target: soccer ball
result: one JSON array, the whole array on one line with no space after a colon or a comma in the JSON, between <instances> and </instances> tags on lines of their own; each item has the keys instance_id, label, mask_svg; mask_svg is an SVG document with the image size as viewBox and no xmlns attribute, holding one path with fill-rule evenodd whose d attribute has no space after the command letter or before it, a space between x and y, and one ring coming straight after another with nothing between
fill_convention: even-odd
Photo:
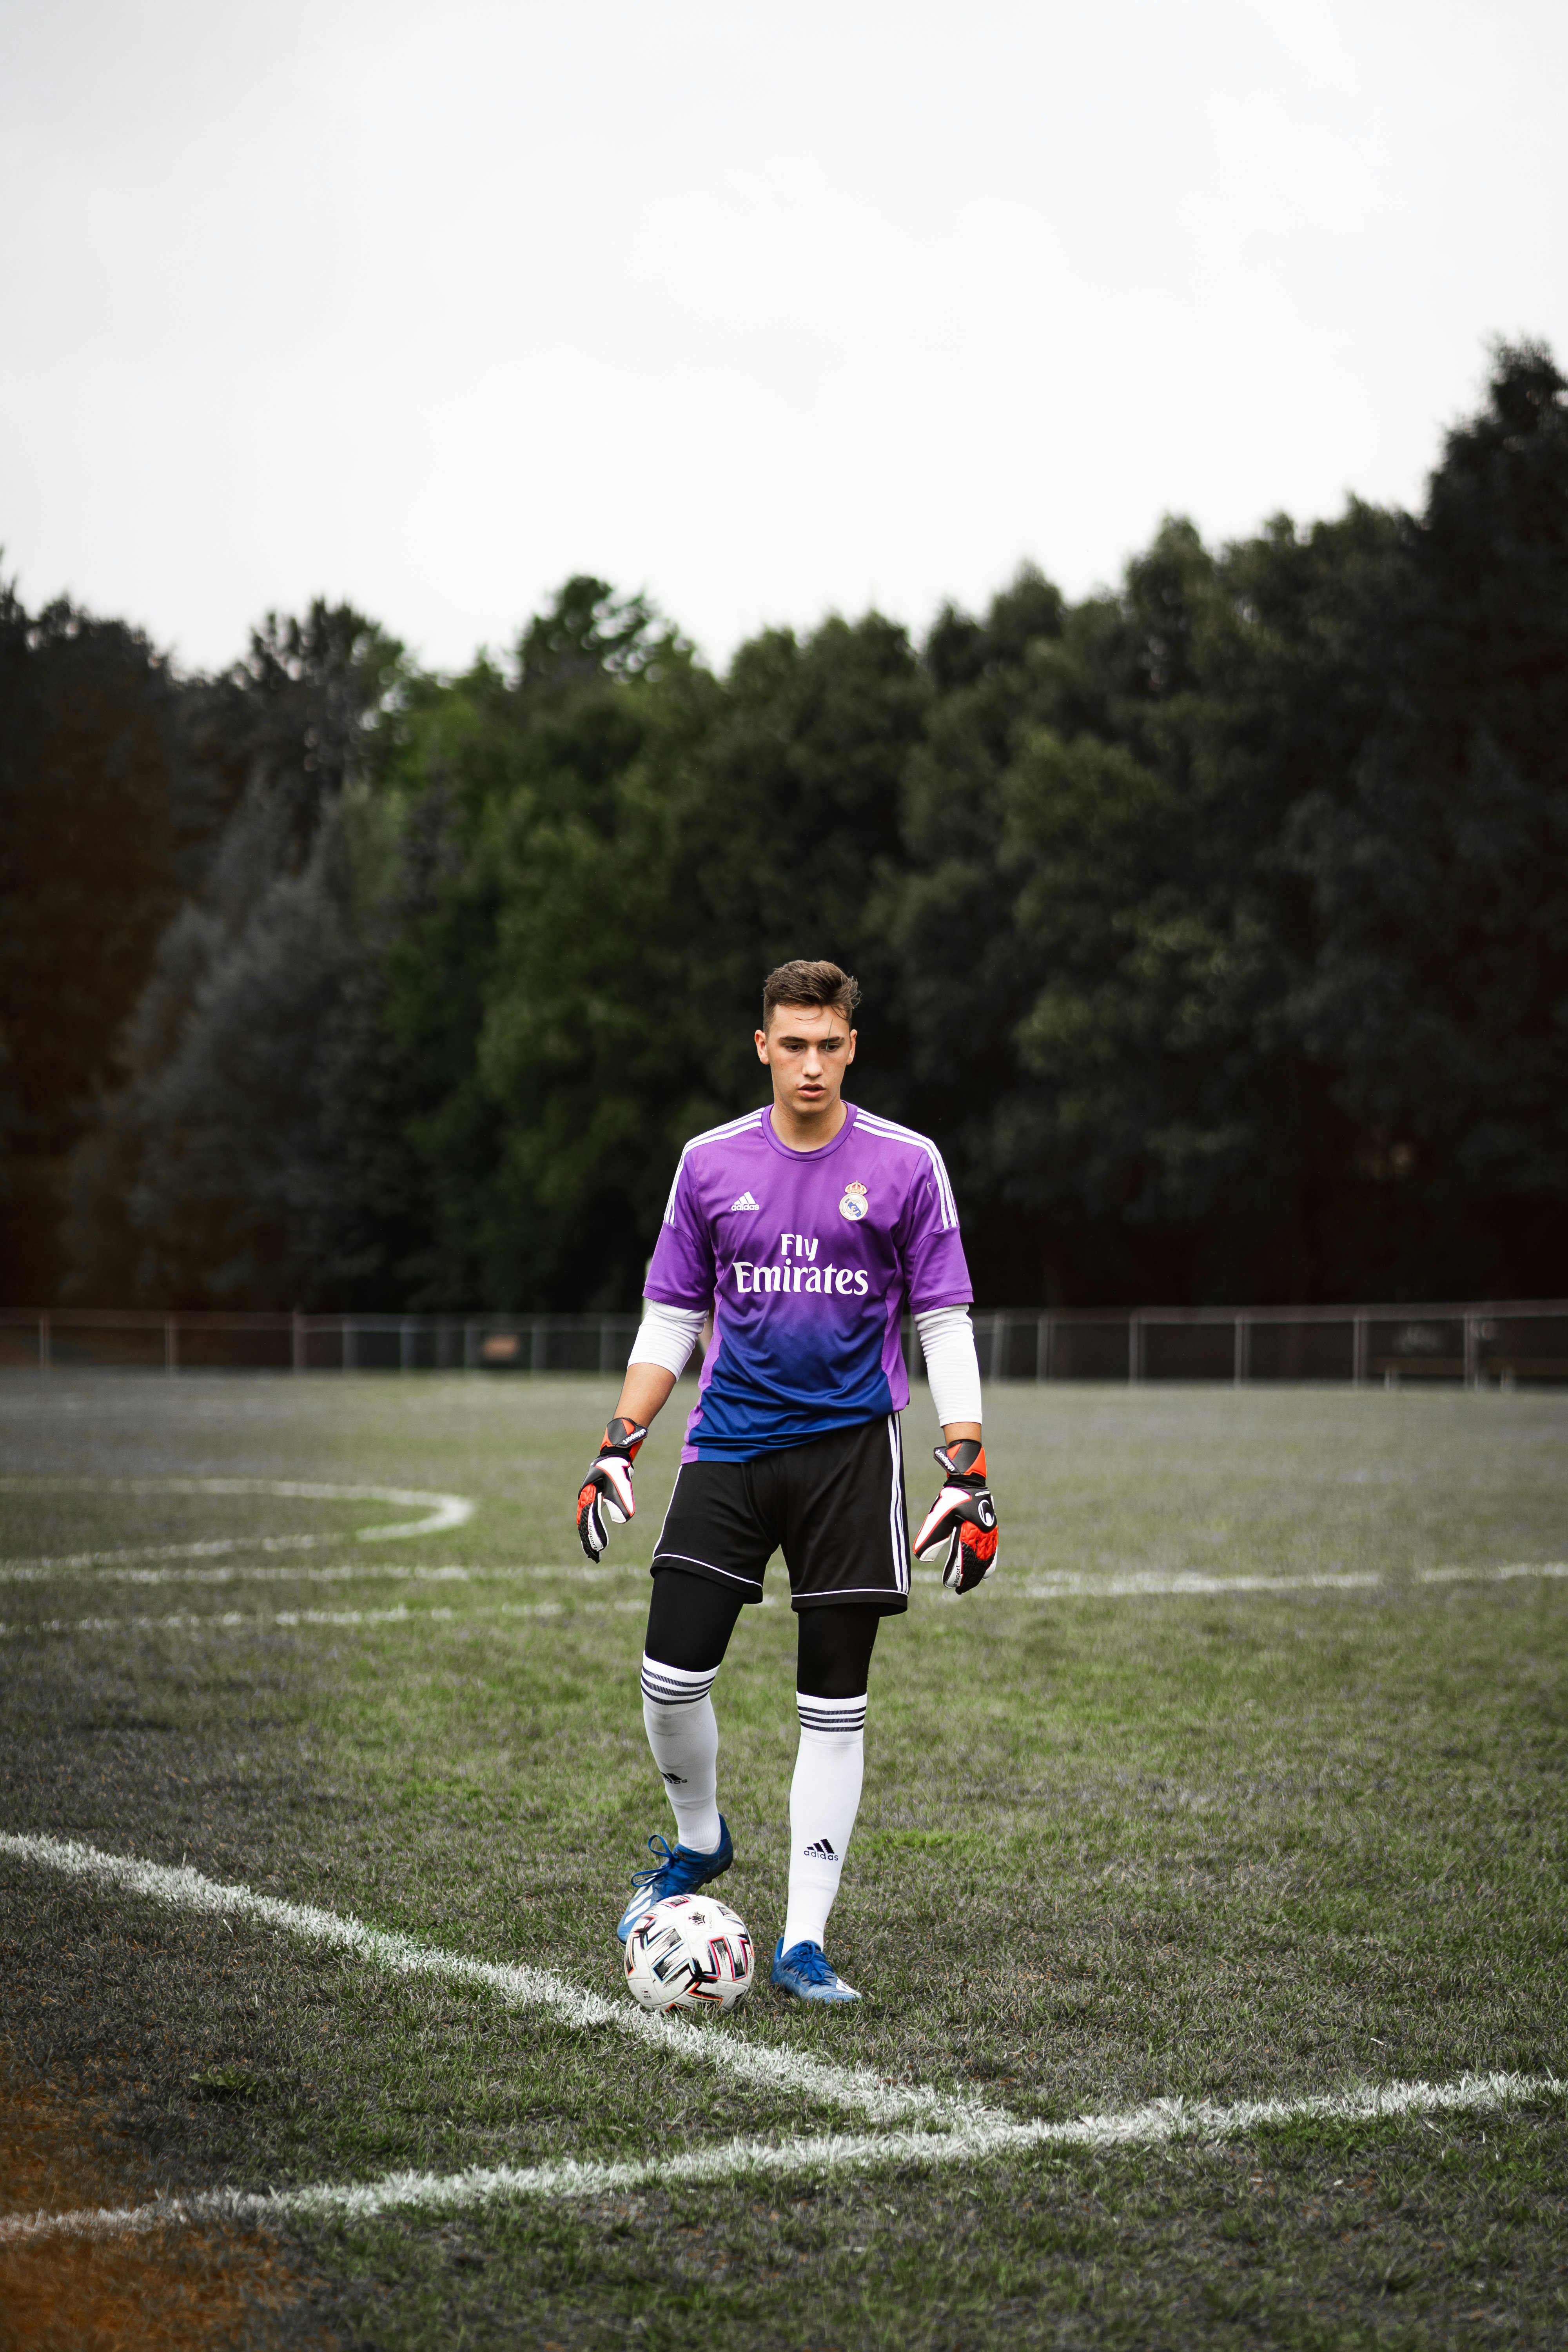
<instances>
[{"instance_id":1,"label":"soccer ball","mask_svg":"<svg viewBox=\"0 0 1568 2352\"><path fill-rule=\"evenodd\" d=\"M674 1895L655 1903L632 1928L625 1947L625 1969L629 1990L641 2006L654 2011L679 2010L723 2013L733 2008L750 1990L754 1973L754 1952L749 1931L736 1911L705 1893Z\"/></svg>"}]
</instances>

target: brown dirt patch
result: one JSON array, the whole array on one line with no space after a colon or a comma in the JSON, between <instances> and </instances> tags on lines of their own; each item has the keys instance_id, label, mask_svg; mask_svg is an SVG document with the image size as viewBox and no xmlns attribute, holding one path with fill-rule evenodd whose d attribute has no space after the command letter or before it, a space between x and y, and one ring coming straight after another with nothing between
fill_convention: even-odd
<instances>
[{"instance_id":1,"label":"brown dirt patch","mask_svg":"<svg viewBox=\"0 0 1568 2352\"><path fill-rule=\"evenodd\" d=\"M277 2341L279 2318L300 2303L303 2287L266 2235L203 2226L117 2237L49 2238L0 2245L0 2347L10 2352L192 2352ZM13 2076L0 2078L0 2213L64 2212L150 2202L158 2186L102 2105Z\"/></svg>"}]
</instances>

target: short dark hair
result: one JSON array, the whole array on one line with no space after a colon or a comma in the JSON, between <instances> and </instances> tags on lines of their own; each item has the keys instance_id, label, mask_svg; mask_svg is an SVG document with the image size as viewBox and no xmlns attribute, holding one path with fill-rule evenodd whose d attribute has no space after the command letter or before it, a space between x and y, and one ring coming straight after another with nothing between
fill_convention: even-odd
<instances>
[{"instance_id":1,"label":"short dark hair","mask_svg":"<svg viewBox=\"0 0 1568 2352\"><path fill-rule=\"evenodd\" d=\"M772 1013L781 1005L832 1009L839 1012L850 1021L861 996L858 980L829 961L795 960L781 965L768 975L763 989L763 1030L769 1028Z\"/></svg>"}]
</instances>

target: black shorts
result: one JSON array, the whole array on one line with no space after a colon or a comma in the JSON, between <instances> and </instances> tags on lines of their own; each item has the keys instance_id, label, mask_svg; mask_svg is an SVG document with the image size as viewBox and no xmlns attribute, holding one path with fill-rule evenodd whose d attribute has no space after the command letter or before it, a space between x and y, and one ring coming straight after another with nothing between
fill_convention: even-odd
<instances>
[{"instance_id":1,"label":"black shorts","mask_svg":"<svg viewBox=\"0 0 1568 2352\"><path fill-rule=\"evenodd\" d=\"M889 1614L908 1609L910 1554L899 1418L891 1414L740 1464L699 1461L681 1466L653 1559L652 1572L666 1565L741 1588L745 1601L761 1601L765 1566L776 1549L784 1552L795 1609L840 1602L880 1602Z\"/></svg>"}]
</instances>

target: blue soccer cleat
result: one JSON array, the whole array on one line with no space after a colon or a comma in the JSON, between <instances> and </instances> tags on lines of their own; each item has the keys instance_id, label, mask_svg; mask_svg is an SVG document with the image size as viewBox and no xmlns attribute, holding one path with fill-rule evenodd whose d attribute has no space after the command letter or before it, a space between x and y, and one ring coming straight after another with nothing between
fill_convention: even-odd
<instances>
[{"instance_id":1,"label":"blue soccer cleat","mask_svg":"<svg viewBox=\"0 0 1568 2352\"><path fill-rule=\"evenodd\" d=\"M772 1984L805 2000L837 2004L857 2002L862 1996L837 1976L820 1945L804 1938L784 1954L781 1937L773 1962Z\"/></svg>"},{"instance_id":2,"label":"blue soccer cleat","mask_svg":"<svg viewBox=\"0 0 1568 2352\"><path fill-rule=\"evenodd\" d=\"M637 1922L654 1904L668 1896L693 1893L728 1870L735 1853L729 1828L721 1815L721 1844L712 1853L700 1853L679 1844L672 1847L662 1834L657 1833L647 1840L648 1850L658 1857L654 1864L633 1874L634 1893L616 1927L617 1939L625 1944Z\"/></svg>"}]
</instances>

